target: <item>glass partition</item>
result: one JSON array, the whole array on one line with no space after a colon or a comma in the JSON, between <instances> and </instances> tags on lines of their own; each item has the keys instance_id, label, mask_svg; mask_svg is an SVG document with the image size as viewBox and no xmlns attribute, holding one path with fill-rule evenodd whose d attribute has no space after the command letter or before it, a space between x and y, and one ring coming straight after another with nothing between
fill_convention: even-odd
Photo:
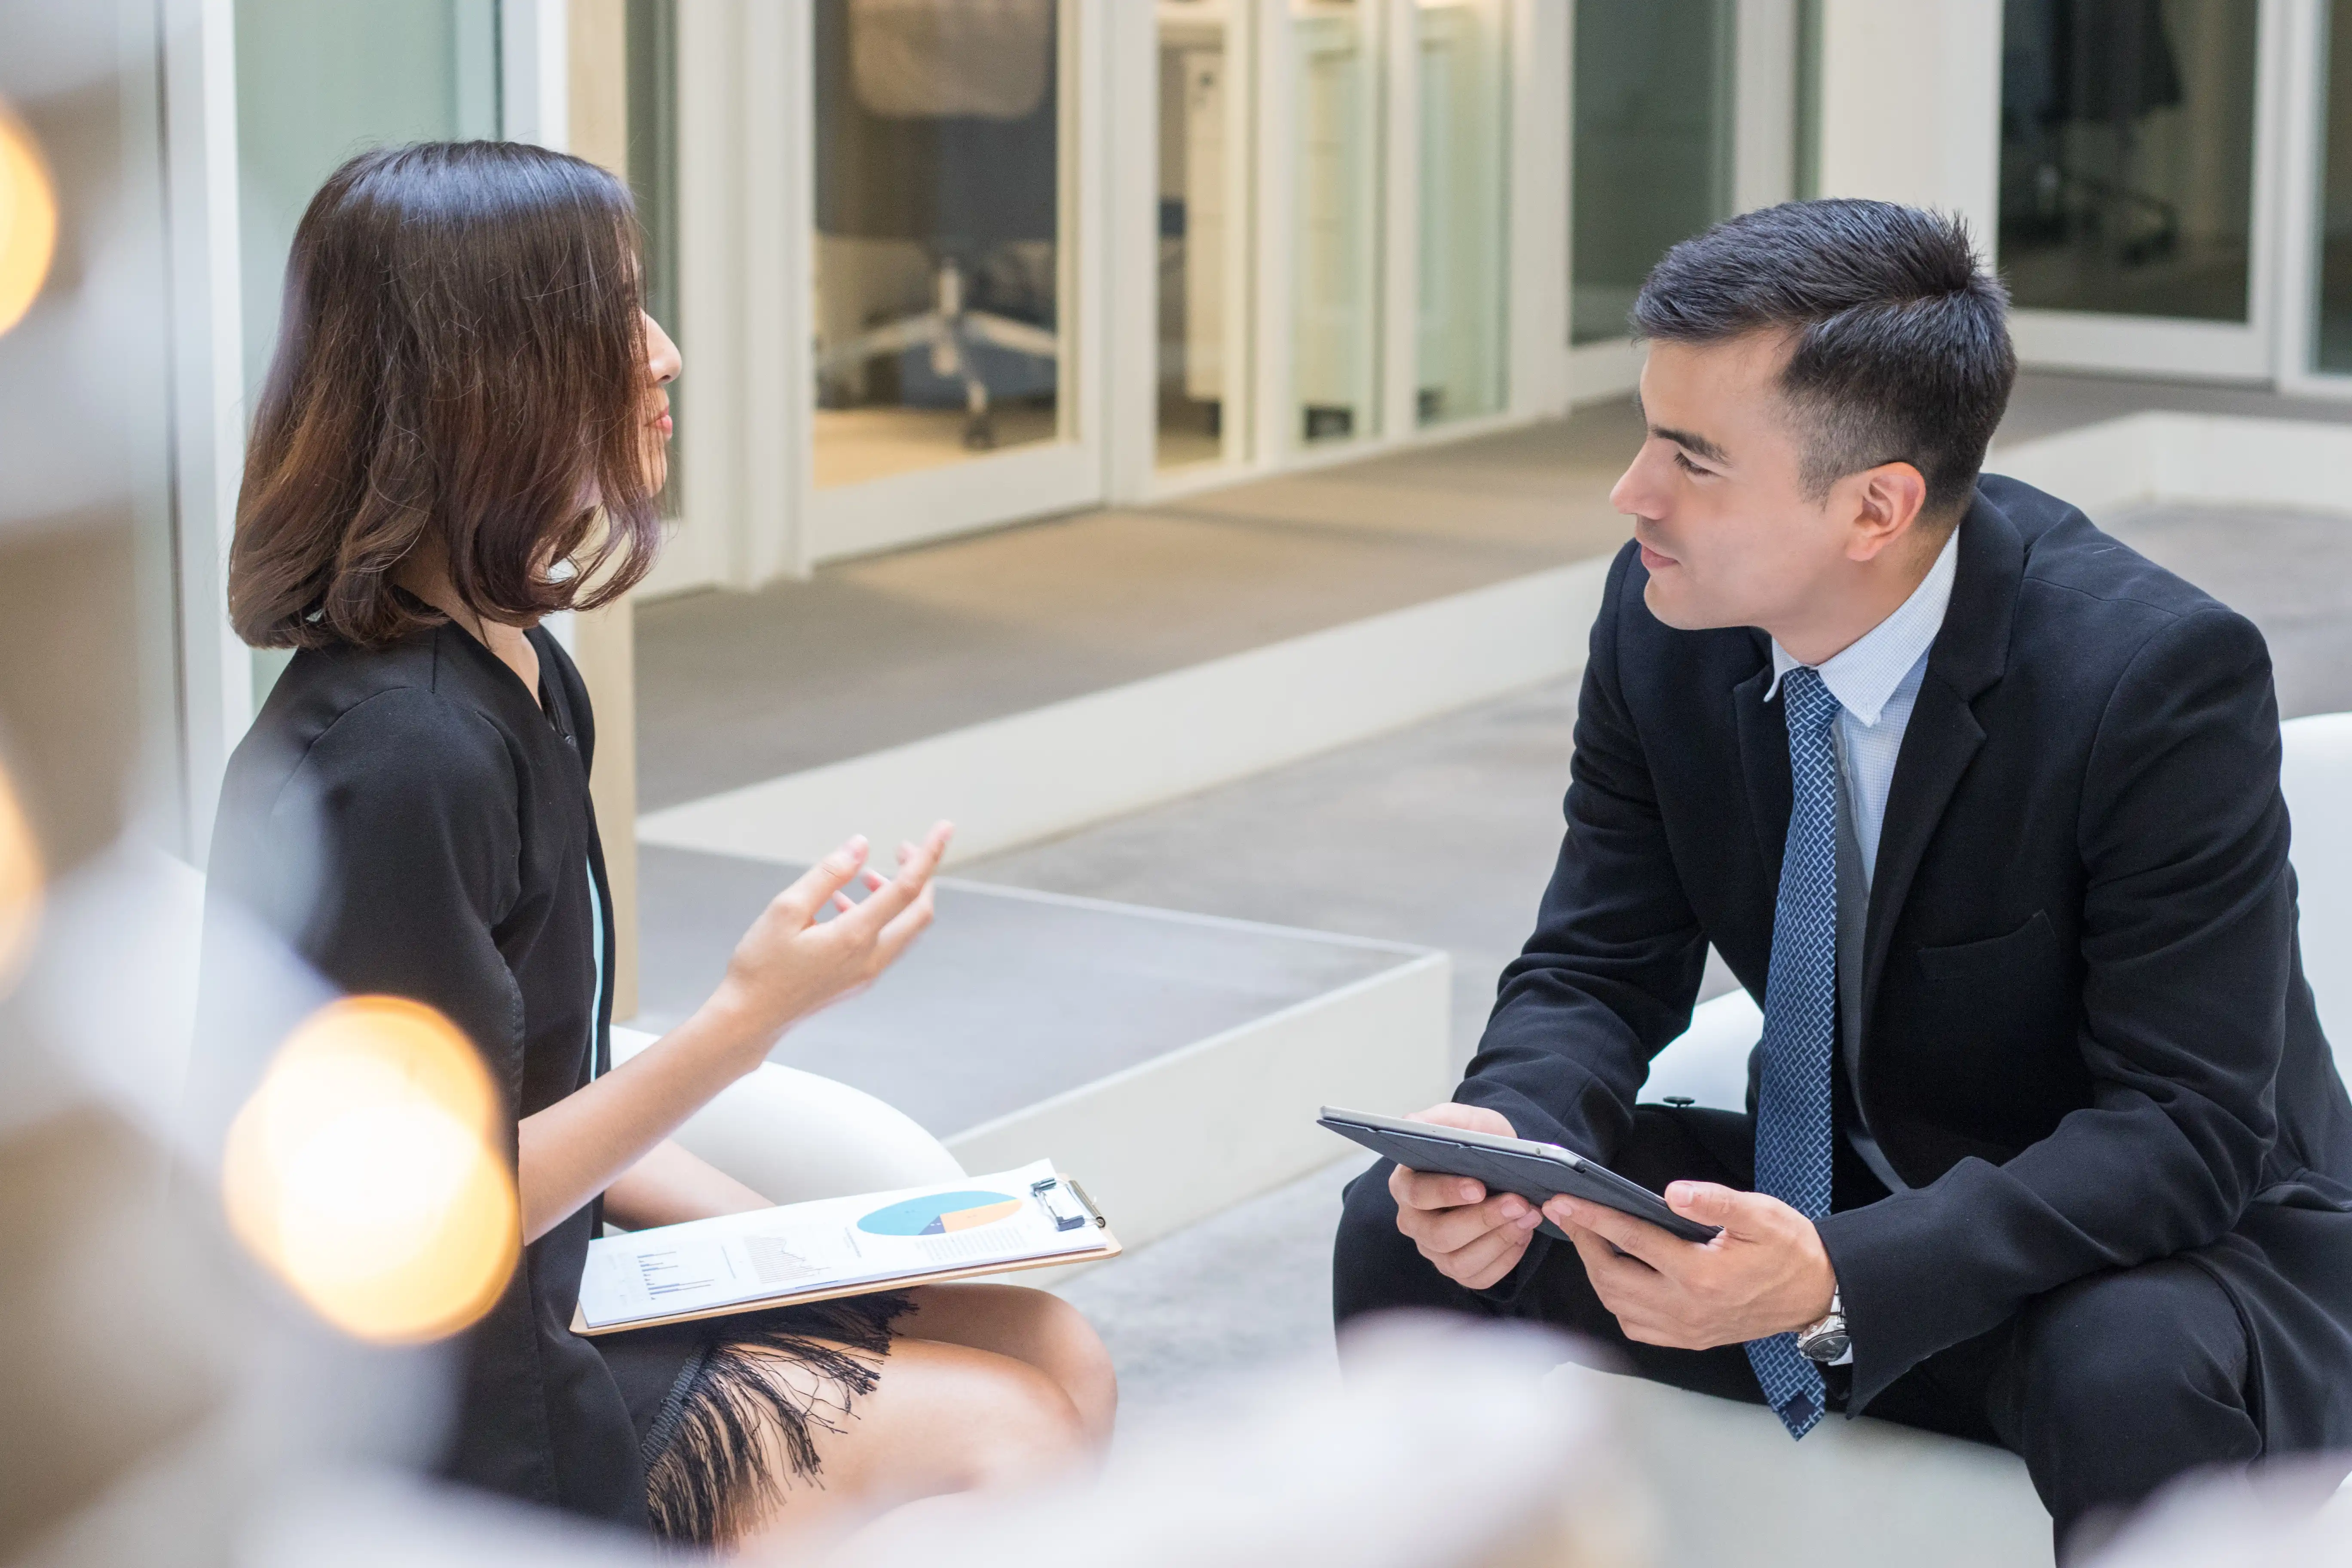
<instances>
[{"instance_id":1,"label":"glass partition","mask_svg":"<svg viewBox=\"0 0 2352 1568\"><path fill-rule=\"evenodd\" d=\"M1422 426L1497 411L1504 406L1507 158L1509 108L1507 50L1508 14L1501 0L1420 0L1416 9L1419 104L1419 187L1416 420Z\"/></svg>"},{"instance_id":2,"label":"glass partition","mask_svg":"<svg viewBox=\"0 0 2352 1568\"><path fill-rule=\"evenodd\" d=\"M1731 214L1736 9L1729 0L1578 0L1574 14L1570 339L1579 344L1626 337L1628 312L1650 268L1669 247Z\"/></svg>"},{"instance_id":3,"label":"glass partition","mask_svg":"<svg viewBox=\"0 0 2352 1568\"><path fill-rule=\"evenodd\" d=\"M236 0L239 190L247 383L257 388L276 334L284 268L295 225L323 178L352 154L369 146L418 140L494 138L499 134L499 67L496 0L425 0L390 6L337 0Z\"/></svg>"},{"instance_id":4,"label":"glass partition","mask_svg":"<svg viewBox=\"0 0 2352 1568\"><path fill-rule=\"evenodd\" d=\"M1293 388L1297 412L1294 436L1302 444L1341 442L1372 433L1377 428L1377 259L1381 239L1379 190L1381 121L1375 0L1290 0L1296 127Z\"/></svg>"},{"instance_id":5,"label":"glass partition","mask_svg":"<svg viewBox=\"0 0 2352 1568\"><path fill-rule=\"evenodd\" d=\"M418 0L398 5L370 5L362 0L235 0L238 180L245 382L250 393L259 388L277 334L285 266L295 226L325 175L368 146L419 140L493 138L500 134L497 0ZM255 702L265 697L289 656L281 652L255 656Z\"/></svg>"},{"instance_id":6,"label":"glass partition","mask_svg":"<svg viewBox=\"0 0 2352 1568\"><path fill-rule=\"evenodd\" d=\"M628 0L625 10L626 171L643 235L646 310L677 339L683 342L686 330L680 317L677 86L677 0ZM687 386L674 383L668 391L679 435L672 440L667 479L658 500L664 517L677 517L683 501L681 440L692 438Z\"/></svg>"},{"instance_id":7,"label":"glass partition","mask_svg":"<svg viewBox=\"0 0 2352 1568\"><path fill-rule=\"evenodd\" d=\"M957 462L982 453L1055 440L1062 435L1063 68L1057 0L817 0L814 7L815 169L813 319L815 342L814 483L822 489Z\"/></svg>"},{"instance_id":8,"label":"glass partition","mask_svg":"<svg viewBox=\"0 0 2352 1568\"><path fill-rule=\"evenodd\" d=\"M2333 0L2328 8L2320 174L2316 301L2312 368L2325 372L2352 374L2352 0Z\"/></svg>"},{"instance_id":9,"label":"glass partition","mask_svg":"<svg viewBox=\"0 0 2352 1568\"><path fill-rule=\"evenodd\" d=\"M1245 421L1234 416L1244 369L1235 352L1243 301L1234 242L1244 211L1244 148L1232 132L1244 105L1245 85L1234 69L1238 51L1233 46L1241 7L1233 0L1161 0L1158 6L1158 310L1156 465L1163 468L1244 457Z\"/></svg>"},{"instance_id":10,"label":"glass partition","mask_svg":"<svg viewBox=\"0 0 2352 1568\"><path fill-rule=\"evenodd\" d=\"M2242 322L2249 320L2258 6L2244 0L2006 0L2004 7L1999 256L2017 305L2034 309Z\"/></svg>"}]
</instances>

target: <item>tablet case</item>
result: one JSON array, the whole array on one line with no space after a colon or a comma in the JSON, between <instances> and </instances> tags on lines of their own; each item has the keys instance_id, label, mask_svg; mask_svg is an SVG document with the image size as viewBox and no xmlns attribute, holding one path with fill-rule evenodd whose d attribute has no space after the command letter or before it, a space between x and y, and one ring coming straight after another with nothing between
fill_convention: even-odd
<instances>
[{"instance_id":1,"label":"tablet case","mask_svg":"<svg viewBox=\"0 0 2352 1568\"><path fill-rule=\"evenodd\" d=\"M1654 1225L1688 1242L1705 1243L1719 1234L1719 1227L1701 1225L1675 1213L1658 1194L1560 1146L1474 1132L1324 1107L1318 1124L1412 1169L1468 1177L1482 1182L1492 1191L1512 1192L1538 1205L1560 1193L1592 1202ZM1538 1227L1540 1233L1565 1242L1566 1237L1548 1218Z\"/></svg>"}]
</instances>

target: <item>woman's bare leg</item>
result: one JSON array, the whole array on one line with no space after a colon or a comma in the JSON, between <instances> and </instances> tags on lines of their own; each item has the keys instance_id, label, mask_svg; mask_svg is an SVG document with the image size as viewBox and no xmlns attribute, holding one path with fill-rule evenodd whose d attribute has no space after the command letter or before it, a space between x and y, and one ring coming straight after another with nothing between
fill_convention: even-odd
<instances>
[{"instance_id":1,"label":"woman's bare leg","mask_svg":"<svg viewBox=\"0 0 2352 1568\"><path fill-rule=\"evenodd\" d=\"M1078 1411L1087 1439L1099 1448L1109 1441L1118 1401L1116 1374L1107 1349L1083 1313L1047 1291L995 1284L961 1283L925 1287L908 1291L917 1309L896 1321L895 1331L908 1337L970 1347L1024 1362L1055 1380Z\"/></svg>"},{"instance_id":2,"label":"woman's bare leg","mask_svg":"<svg viewBox=\"0 0 2352 1568\"><path fill-rule=\"evenodd\" d=\"M1088 1433L1076 1408L1056 1382L1023 1360L962 1345L908 1337L895 1340L874 1391L856 1399L848 1416L809 1424L820 1465L814 1483L795 1476L778 1434L762 1423L767 1473L778 1478L782 1501L730 1543L755 1559L838 1535L881 1512L918 1499L1024 1481L1074 1463L1089 1448ZM771 1374L803 1400L830 1394L804 1369L784 1357L769 1359Z\"/></svg>"}]
</instances>

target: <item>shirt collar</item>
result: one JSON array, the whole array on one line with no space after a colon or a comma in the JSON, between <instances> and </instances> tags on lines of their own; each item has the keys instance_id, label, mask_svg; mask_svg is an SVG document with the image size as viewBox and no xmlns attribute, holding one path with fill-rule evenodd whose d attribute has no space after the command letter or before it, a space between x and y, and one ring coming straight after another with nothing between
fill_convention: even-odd
<instances>
[{"instance_id":1,"label":"shirt collar","mask_svg":"<svg viewBox=\"0 0 2352 1568\"><path fill-rule=\"evenodd\" d=\"M1925 577L1903 604L1867 634L1816 668L1825 686L1843 709L1865 725L1875 725L1887 700L1933 643L1945 620L1956 574L1958 527L1954 527ZM1771 700L1785 672L1802 664L1774 639L1771 644L1773 676L1764 700Z\"/></svg>"}]
</instances>

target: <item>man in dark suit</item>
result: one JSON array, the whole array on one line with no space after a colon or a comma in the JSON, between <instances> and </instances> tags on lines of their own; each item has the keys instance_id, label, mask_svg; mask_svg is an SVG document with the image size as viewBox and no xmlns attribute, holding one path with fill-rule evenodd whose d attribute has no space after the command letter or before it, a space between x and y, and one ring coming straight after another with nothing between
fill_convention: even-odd
<instances>
[{"instance_id":1,"label":"man in dark suit","mask_svg":"<svg viewBox=\"0 0 2352 1568\"><path fill-rule=\"evenodd\" d=\"M1772 1406L1797 1437L1832 1408L2002 1444L2022 1455L2066 1548L2183 1470L2352 1445L2352 1115L2300 968L2273 688L2264 642L2248 621L2126 549L2059 499L1979 470L2015 375L2002 296L1956 221L1883 203L1825 200L1748 214L1674 248L1637 303L1647 439L1613 494L1636 534L1611 571L1579 704L1563 847L1532 938L1504 974L1486 1037L1454 1100L1420 1119L1567 1145L1643 1182L1723 1235L1705 1246L1571 1198L1544 1205L1383 1163L1350 1185L1334 1257L1337 1316L1407 1305L1550 1321L1613 1345L1642 1376ZM1686 1027L1709 943L1765 1009L1746 1113L1635 1103L1652 1056Z\"/></svg>"}]
</instances>

